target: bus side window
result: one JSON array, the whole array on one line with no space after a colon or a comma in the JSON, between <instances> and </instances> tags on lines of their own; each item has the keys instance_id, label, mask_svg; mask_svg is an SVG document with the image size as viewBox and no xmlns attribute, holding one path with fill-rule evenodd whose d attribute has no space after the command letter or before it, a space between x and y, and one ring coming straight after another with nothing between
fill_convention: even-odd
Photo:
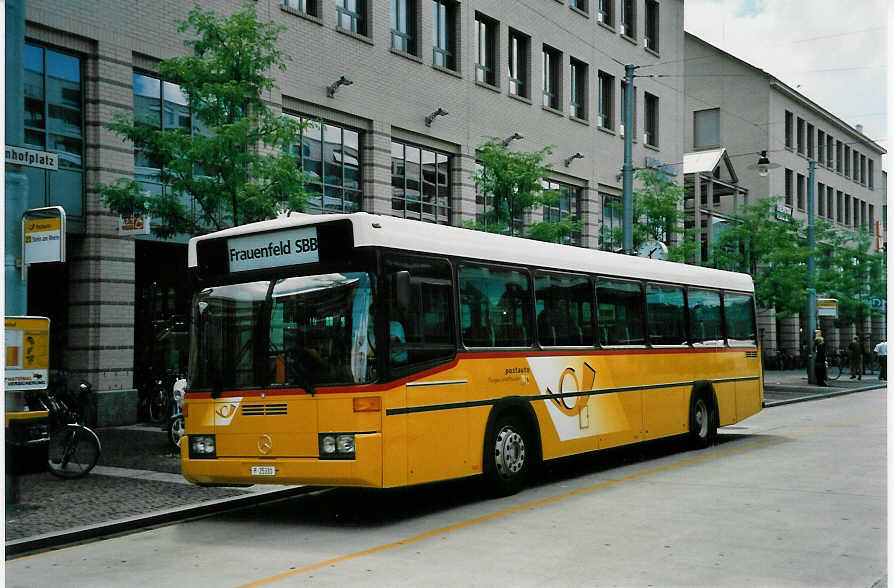
<instances>
[{"instance_id":1,"label":"bus side window","mask_svg":"<svg viewBox=\"0 0 894 588\"><path fill-rule=\"evenodd\" d=\"M463 317L462 333L464 345L468 347L529 347L533 344L534 324L530 293L530 281L527 272L512 269L475 266L459 266L458 279Z\"/></svg>"},{"instance_id":2,"label":"bus side window","mask_svg":"<svg viewBox=\"0 0 894 588\"><path fill-rule=\"evenodd\" d=\"M453 313L453 293L450 264L444 259L409 256L387 256L384 261L386 273L391 274L397 271L408 271L410 275L411 296L409 309L403 310L399 309L393 293L389 302L389 362L395 369L452 357L455 353Z\"/></svg>"},{"instance_id":3,"label":"bus side window","mask_svg":"<svg viewBox=\"0 0 894 588\"><path fill-rule=\"evenodd\" d=\"M749 295L725 292L723 297L724 317L728 341L731 346L757 346L753 298Z\"/></svg>"},{"instance_id":4,"label":"bus side window","mask_svg":"<svg viewBox=\"0 0 894 588\"><path fill-rule=\"evenodd\" d=\"M643 320L643 298L642 285L638 282L599 278L597 285L597 321L602 333L601 345L641 345L645 343Z\"/></svg>"},{"instance_id":5,"label":"bus side window","mask_svg":"<svg viewBox=\"0 0 894 588\"><path fill-rule=\"evenodd\" d=\"M649 283L646 288L647 317L649 328L649 340L652 345L679 345L686 344L684 291L682 287L668 285Z\"/></svg>"},{"instance_id":6,"label":"bus side window","mask_svg":"<svg viewBox=\"0 0 894 588\"><path fill-rule=\"evenodd\" d=\"M536 272L535 277L535 291L537 315L538 340L542 346L577 346L592 345L593 331L591 307L592 303L592 293L589 278L583 276Z\"/></svg>"},{"instance_id":7,"label":"bus side window","mask_svg":"<svg viewBox=\"0 0 894 588\"><path fill-rule=\"evenodd\" d=\"M687 296L692 345L699 347L718 347L724 345L722 316L720 295L718 291L690 288Z\"/></svg>"}]
</instances>

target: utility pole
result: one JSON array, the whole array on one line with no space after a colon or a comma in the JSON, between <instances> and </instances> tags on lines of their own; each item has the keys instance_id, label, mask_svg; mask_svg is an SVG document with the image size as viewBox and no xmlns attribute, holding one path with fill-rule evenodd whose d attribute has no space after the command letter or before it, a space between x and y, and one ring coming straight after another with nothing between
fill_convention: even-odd
<instances>
[{"instance_id":1,"label":"utility pole","mask_svg":"<svg viewBox=\"0 0 894 588\"><path fill-rule=\"evenodd\" d=\"M25 272L23 261L20 268L16 268L16 258L21 254L21 219L26 209L27 179L17 166L6 164L5 171L5 315L27 315L27 285L21 272ZM24 146L24 54L25 0L7 0L5 8L6 29L5 34L6 67L5 76L5 141L7 145Z\"/></svg>"},{"instance_id":2,"label":"utility pole","mask_svg":"<svg viewBox=\"0 0 894 588\"><path fill-rule=\"evenodd\" d=\"M814 200L815 160L811 159L808 162L808 189L807 216L808 220L807 229L808 260L807 267L807 319L808 339L807 343L808 357L807 371L809 384L816 384L816 375L814 362L815 356L814 344L817 319L815 280L815 225Z\"/></svg>"},{"instance_id":3,"label":"utility pole","mask_svg":"<svg viewBox=\"0 0 894 588\"><path fill-rule=\"evenodd\" d=\"M634 77L634 71L638 66L628 63L625 67L625 73L627 88L624 107L625 117L624 142L623 185L623 208L622 212L623 222L623 248L625 254L633 254L633 179L632 146L634 123L633 118L635 91L633 83Z\"/></svg>"}]
</instances>

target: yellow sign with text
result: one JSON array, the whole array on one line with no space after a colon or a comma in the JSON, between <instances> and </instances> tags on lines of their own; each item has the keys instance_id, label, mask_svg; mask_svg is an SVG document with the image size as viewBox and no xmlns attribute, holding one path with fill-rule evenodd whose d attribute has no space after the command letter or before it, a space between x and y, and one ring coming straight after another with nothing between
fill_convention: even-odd
<instances>
[{"instance_id":1,"label":"yellow sign with text","mask_svg":"<svg viewBox=\"0 0 894 588\"><path fill-rule=\"evenodd\" d=\"M43 317L5 317L5 391L44 389L48 387L49 360L49 343L50 319Z\"/></svg>"}]
</instances>

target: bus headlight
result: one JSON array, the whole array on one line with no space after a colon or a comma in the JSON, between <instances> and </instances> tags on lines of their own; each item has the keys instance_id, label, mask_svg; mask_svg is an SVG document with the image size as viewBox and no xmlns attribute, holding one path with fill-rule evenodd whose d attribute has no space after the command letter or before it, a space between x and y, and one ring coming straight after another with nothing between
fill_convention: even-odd
<instances>
[{"instance_id":1,"label":"bus headlight","mask_svg":"<svg viewBox=\"0 0 894 588\"><path fill-rule=\"evenodd\" d=\"M324 433L319 435L319 453L321 459L353 459L355 456L355 451L354 434L330 433Z\"/></svg>"},{"instance_id":2,"label":"bus headlight","mask_svg":"<svg viewBox=\"0 0 894 588\"><path fill-rule=\"evenodd\" d=\"M214 435L189 435L189 457L192 459L211 459L216 458L216 447Z\"/></svg>"}]
</instances>

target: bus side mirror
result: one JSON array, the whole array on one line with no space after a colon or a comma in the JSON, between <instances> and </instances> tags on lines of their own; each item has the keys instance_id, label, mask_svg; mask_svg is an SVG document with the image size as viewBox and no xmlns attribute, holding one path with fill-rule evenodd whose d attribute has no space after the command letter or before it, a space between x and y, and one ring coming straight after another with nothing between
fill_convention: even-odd
<instances>
[{"instance_id":1,"label":"bus side mirror","mask_svg":"<svg viewBox=\"0 0 894 588\"><path fill-rule=\"evenodd\" d=\"M410 282L410 271L399 271L394 274L393 284L394 290L394 297L399 311L404 312L408 310L411 304L412 290Z\"/></svg>"}]
</instances>

